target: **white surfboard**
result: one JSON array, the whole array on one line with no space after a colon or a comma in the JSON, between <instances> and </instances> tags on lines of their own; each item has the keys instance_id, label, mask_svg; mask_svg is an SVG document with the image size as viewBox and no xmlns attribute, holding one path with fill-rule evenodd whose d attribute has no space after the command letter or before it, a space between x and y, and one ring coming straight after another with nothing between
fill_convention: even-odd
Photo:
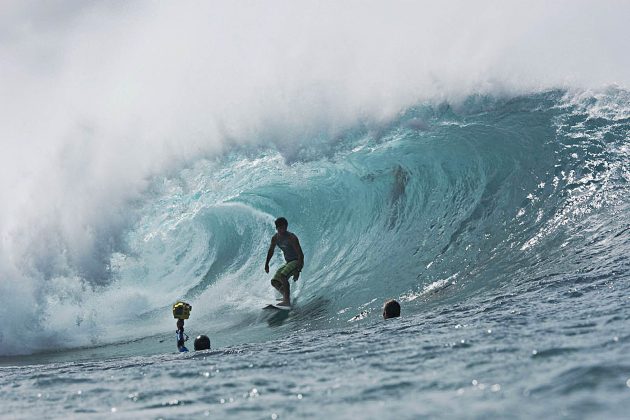
<instances>
[{"instance_id":1,"label":"white surfboard","mask_svg":"<svg viewBox=\"0 0 630 420\"><path fill-rule=\"evenodd\" d=\"M290 306L279 305L274 303L271 303L264 307L263 309L274 309L287 311L293 308Z\"/></svg>"}]
</instances>

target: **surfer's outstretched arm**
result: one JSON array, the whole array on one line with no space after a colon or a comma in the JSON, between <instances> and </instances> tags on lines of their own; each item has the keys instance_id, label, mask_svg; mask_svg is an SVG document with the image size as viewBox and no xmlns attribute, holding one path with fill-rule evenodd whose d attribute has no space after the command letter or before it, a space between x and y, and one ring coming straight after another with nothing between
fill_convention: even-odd
<instances>
[{"instance_id":1,"label":"surfer's outstretched arm","mask_svg":"<svg viewBox=\"0 0 630 420\"><path fill-rule=\"evenodd\" d=\"M273 235L271 239L271 243L269 248L268 251L265 264L265 272L269 274L269 263L274 253L274 251L276 244L276 235Z\"/></svg>"}]
</instances>

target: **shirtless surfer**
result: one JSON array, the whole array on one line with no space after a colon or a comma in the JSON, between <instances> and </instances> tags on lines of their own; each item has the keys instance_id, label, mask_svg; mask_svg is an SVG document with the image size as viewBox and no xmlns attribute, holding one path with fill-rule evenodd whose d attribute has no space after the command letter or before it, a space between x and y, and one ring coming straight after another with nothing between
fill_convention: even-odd
<instances>
[{"instance_id":1,"label":"shirtless surfer","mask_svg":"<svg viewBox=\"0 0 630 420\"><path fill-rule=\"evenodd\" d=\"M277 233L272 236L270 246L267 255L265 266L265 272L269 274L269 263L274 253L275 246L278 246L283 252L285 263L276 272L271 281L272 286L282 294L283 300L276 305L281 306L290 306L290 287L289 278L293 277L294 281L298 280L300 272L304 263L304 256L297 236L287 230L288 226L288 221L283 217L279 217L275 222Z\"/></svg>"}]
</instances>

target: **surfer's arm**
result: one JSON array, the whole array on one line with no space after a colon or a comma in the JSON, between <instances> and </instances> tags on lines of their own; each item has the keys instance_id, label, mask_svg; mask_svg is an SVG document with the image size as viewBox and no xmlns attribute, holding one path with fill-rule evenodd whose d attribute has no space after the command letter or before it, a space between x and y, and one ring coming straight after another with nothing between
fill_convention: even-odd
<instances>
[{"instance_id":1,"label":"surfer's arm","mask_svg":"<svg viewBox=\"0 0 630 420\"><path fill-rule=\"evenodd\" d=\"M298 256L298 261L300 271L301 270L304 264L304 256L298 237L295 235L293 235L292 240L292 244Z\"/></svg>"},{"instance_id":2,"label":"surfer's arm","mask_svg":"<svg viewBox=\"0 0 630 420\"><path fill-rule=\"evenodd\" d=\"M274 253L274 251L276 244L276 235L273 235L271 241L270 247L269 247L266 259L265 266L265 270L268 274L269 270L269 263Z\"/></svg>"}]
</instances>

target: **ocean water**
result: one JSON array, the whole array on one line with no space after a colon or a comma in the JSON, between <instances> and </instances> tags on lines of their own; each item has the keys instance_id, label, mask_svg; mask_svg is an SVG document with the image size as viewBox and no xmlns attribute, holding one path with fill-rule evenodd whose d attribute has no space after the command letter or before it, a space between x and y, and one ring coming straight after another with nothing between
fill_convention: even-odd
<instances>
[{"instance_id":1,"label":"ocean water","mask_svg":"<svg viewBox=\"0 0 630 420\"><path fill-rule=\"evenodd\" d=\"M37 327L14 337L3 328L0 385L4 418L61 417L81 415L163 418L235 415L240 418L379 417L624 418L630 405L630 261L630 143L630 93L612 87L599 93L554 90L513 97L472 96L455 106L418 104L385 125L358 124L333 139L310 142L287 152L276 146L235 148L219 157L194 161L189 166L154 179L142 198L133 204L134 220L125 230L122 247L110 256L113 283L89 290L59 287L47 301L47 312L72 321L69 325L42 319ZM295 307L290 313L261 310L274 297L263 264L275 216L284 215L302 242L307 264L293 291ZM180 297L194 306L185 329L190 336L205 333L211 337L212 350L177 354L170 305ZM392 297L402 304L402 318L382 321L381 304ZM276 254L271 269L282 262Z\"/></svg>"},{"instance_id":2,"label":"ocean water","mask_svg":"<svg viewBox=\"0 0 630 420\"><path fill-rule=\"evenodd\" d=\"M438 2L373 1L137 2L5 1L0 10L0 418L390 418L627 418L630 407L630 57L628 50L630 6L618 1ZM276 297L263 267L276 217L286 216L306 255L301 279L292 285L293 309L285 313L261 309ZM177 353L171 305L181 299L193 305L185 333L211 337L211 351ZM385 321L381 315L383 302L393 297L402 304L402 317ZM278 249L270 269L283 263Z\"/></svg>"}]
</instances>

